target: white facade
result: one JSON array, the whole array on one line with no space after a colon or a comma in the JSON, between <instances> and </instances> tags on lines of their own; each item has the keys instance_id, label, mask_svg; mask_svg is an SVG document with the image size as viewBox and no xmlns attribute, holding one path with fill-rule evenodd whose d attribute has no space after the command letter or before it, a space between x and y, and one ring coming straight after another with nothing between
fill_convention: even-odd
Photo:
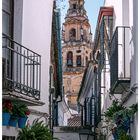
<instances>
[{"instance_id":1,"label":"white facade","mask_svg":"<svg viewBox=\"0 0 140 140\"><path fill-rule=\"evenodd\" d=\"M50 53L51 37L52 15L53 1L51 0L48 1L44 0L24 0L23 3L23 12L22 31L22 44L30 49L35 51L36 52L41 55L41 93L40 98L41 96L41 101L45 103L45 105L41 106L31 107L31 108L41 112L48 113L49 111L49 75L50 57Z\"/></svg>"},{"instance_id":2,"label":"white facade","mask_svg":"<svg viewBox=\"0 0 140 140\"><path fill-rule=\"evenodd\" d=\"M14 33L13 37L14 41L15 41L33 51L41 55L41 79L40 83L41 87L40 98L39 102L45 104L41 106L29 106L30 111L31 109L31 113L28 117L27 125L31 125L33 120L37 118L41 119L39 120L44 120L44 123L48 124L49 110L49 76L50 56L51 35L52 19L53 0L14 0L14 23L13 27ZM19 128L18 128L3 126L3 135L10 136L16 136ZM36 103L39 101L35 101Z\"/></svg>"},{"instance_id":3,"label":"white facade","mask_svg":"<svg viewBox=\"0 0 140 140\"><path fill-rule=\"evenodd\" d=\"M128 65L125 67L127 71L128 77L130 76L130 88L128 92L129 92L133 89L135 89L135 91L132 91L133 93L123 105L127 107L128 107L138 102L137 100L138 96L137 94L138 78L138 43L137 45L138 38L137 40L138 32L138 7L137 9L138 1L136 0L105 0L104 2L104 6L111 6L114 8L113 23L113 32L117 26L129 26L130 28L129 32L127 32L127 38L128 38L126 46L127 46L126 51L126 64L128 61ZM107 86L109 81L110 77L107 73L106 75L106 79L105 86L106 87L105 91L102 92L105 93L104 98L102 94L102 113L106 111L107 108L111 105L111 101L109 98L109 86ZM131 126L131 130L130 130L132 137L133 135L134 140L136 140L138 139L137 135L138 121L137 112L134 119L134 121ZM123 40L122 36L123 36L122 32L119 32L119 37L118 39L120 45ZM120 99L121 100L124 95L115 95L115 97ZM108 136L108 140L112 140L112 138L111 134L109 135ZM121 54L122 52L120 49L119 51L119 58L121 58ZM120 65L119 70L123 69L124 68ZM123 62L121 61L118 63L121 64ZM130 94L128 93L124 93L125 95ZM130 72L129 70L130 68Z\"/></svg>"},{"instance_id":4,"label":"white facade","mask_svg":"<svg viewBox=\"0 0 140 140\"><path fill-rule=\"evenodd\" d=\"M62 101L58 103L58 122L59 126L67 126L68 124L68 120L71 116L71 113L68 107L68 106L64 100L64 98Z\"/></svg>"}]
</instances>

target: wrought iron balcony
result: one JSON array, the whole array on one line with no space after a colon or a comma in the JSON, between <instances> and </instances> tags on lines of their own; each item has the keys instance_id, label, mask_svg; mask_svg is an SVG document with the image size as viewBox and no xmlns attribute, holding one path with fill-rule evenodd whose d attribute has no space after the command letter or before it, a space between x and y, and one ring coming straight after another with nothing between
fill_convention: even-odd
<instances>
[{"instance_id":1,"label":"wrought iron balcony","mask_svg":"<svg viewBox=\"0 0 140 140\"><path fill-rule=\"evenodd\" d=\"M3 87L2 85L3 91L3 95L8 92L12 92L19 95L20 94L21 96L21 94L27 97L31 97L38 100L40 99L40 92L41 64L41 56L18 43L9 38L8 36L4 35L3 34L2 47L2 54L3 52L2 60L3 66L2 64L3 72Z\"/></svg>"},{"instance_id":2,"label":"wrought iron balcony","mask_svg":"<svg viewBox=\"0 0 140 140\"><path fill-rule=\"evenodd\" d=\"M112 38L110 46L110 64L111 82L111 94L120 94L127 90L129 88L130 84L130 44L129 46L131 34L130 33L130 28L125 26L118 27L116 27L116 29Z\"/></svg>"}]
</instances>

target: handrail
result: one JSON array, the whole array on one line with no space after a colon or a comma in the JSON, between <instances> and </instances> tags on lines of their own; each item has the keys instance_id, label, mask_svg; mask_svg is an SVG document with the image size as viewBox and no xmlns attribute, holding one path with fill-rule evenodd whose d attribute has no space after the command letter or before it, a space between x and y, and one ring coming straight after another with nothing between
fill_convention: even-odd
<instances>
[{"instance_id":1,"label":"handrail","mask_svg":"<svg viewBox=\"0 0 140 140\"><path fill-rule=\"evenodd\" d=\"M3 56L3 81L3 90L8 91L15 91L21 94L32 97L39 100L40 98L40 89L41 83L40 85L41 79L41 55L38 54L29 49L14 41L8 36L4 34L3 35L3 43L2 50L4 55Z\"/></svg>"}]
</instances>

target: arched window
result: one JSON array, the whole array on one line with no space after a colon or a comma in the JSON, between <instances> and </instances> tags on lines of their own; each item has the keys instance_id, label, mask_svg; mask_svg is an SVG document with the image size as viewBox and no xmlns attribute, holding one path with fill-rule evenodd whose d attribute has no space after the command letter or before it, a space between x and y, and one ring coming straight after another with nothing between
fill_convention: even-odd
<instances>
[{"instance_id":1,"label":"arched window","mask_svg":"<svg viewBox=\"0 0 140 140\"><path fill-rule=\"evenodd\" d=\"M75 39L76 41L76 29L72 28L69 33L69 36L70 40L74 41Z\"/></svg>"},{"instance_id":2,"label":"arched window","mask_svg":"<svg viewBox=\"0 0 140 140\"><path fill-rule=\"evenodd\" d=\"M88 64L88 57L86 55L86 67Z\"/></svg>"},{"instance_id":3,"label":"arched window","mask_svg":"<svg viewBox=\"0 0 140 140\"><path fill-rule=\"evenodd\" d=\"M81 66L81 56L79 56L81 55L77 56L77 61L76 59L77 65L77 66Z\"/></svg>"},{"instance_id":4,"label":"arched window","mask_svg":"<svg viewBox=\"0 0 140 140\"><path fill-rule=\"evenodd\" d=\"M67 66L73 66L73 54L70 50L70 52L68 52L67 57Z\"/></svg>"},{"instance_id":5,"label":"arched window","mask_svg":"<svg viewBox=\"0 0 140 140\"><path fill-rule=\"evenodd\" d=\"M76 4L73 4L73 9L76 9Z\"/></svg>"}]
</instances>

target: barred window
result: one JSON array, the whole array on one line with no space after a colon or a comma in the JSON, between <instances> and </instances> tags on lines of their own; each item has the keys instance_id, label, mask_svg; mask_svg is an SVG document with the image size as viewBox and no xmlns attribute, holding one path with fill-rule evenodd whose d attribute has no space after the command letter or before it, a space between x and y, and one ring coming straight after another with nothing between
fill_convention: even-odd
<instances>
[{"instance_id":1,"label":"barred window","mask_svg":"<svg viewBox=\"0 0 140 140\"><path fill-rule=\"evenodd\" d=\"M2 32L7 35L11 37L12 37L13 29L12 30L13 22L13 0L2 0Z\"/></svg>"},{"instance_id":2,"label":"barred window","mask_svg":"<svg viewBox=\"0 0 140 140\"><path fill-rule=\"evenodd\" d=\"M69 37L71 41L77 40L76 39L76 29L72 28L69 33Z\"/></svg>"}]
</instances>

